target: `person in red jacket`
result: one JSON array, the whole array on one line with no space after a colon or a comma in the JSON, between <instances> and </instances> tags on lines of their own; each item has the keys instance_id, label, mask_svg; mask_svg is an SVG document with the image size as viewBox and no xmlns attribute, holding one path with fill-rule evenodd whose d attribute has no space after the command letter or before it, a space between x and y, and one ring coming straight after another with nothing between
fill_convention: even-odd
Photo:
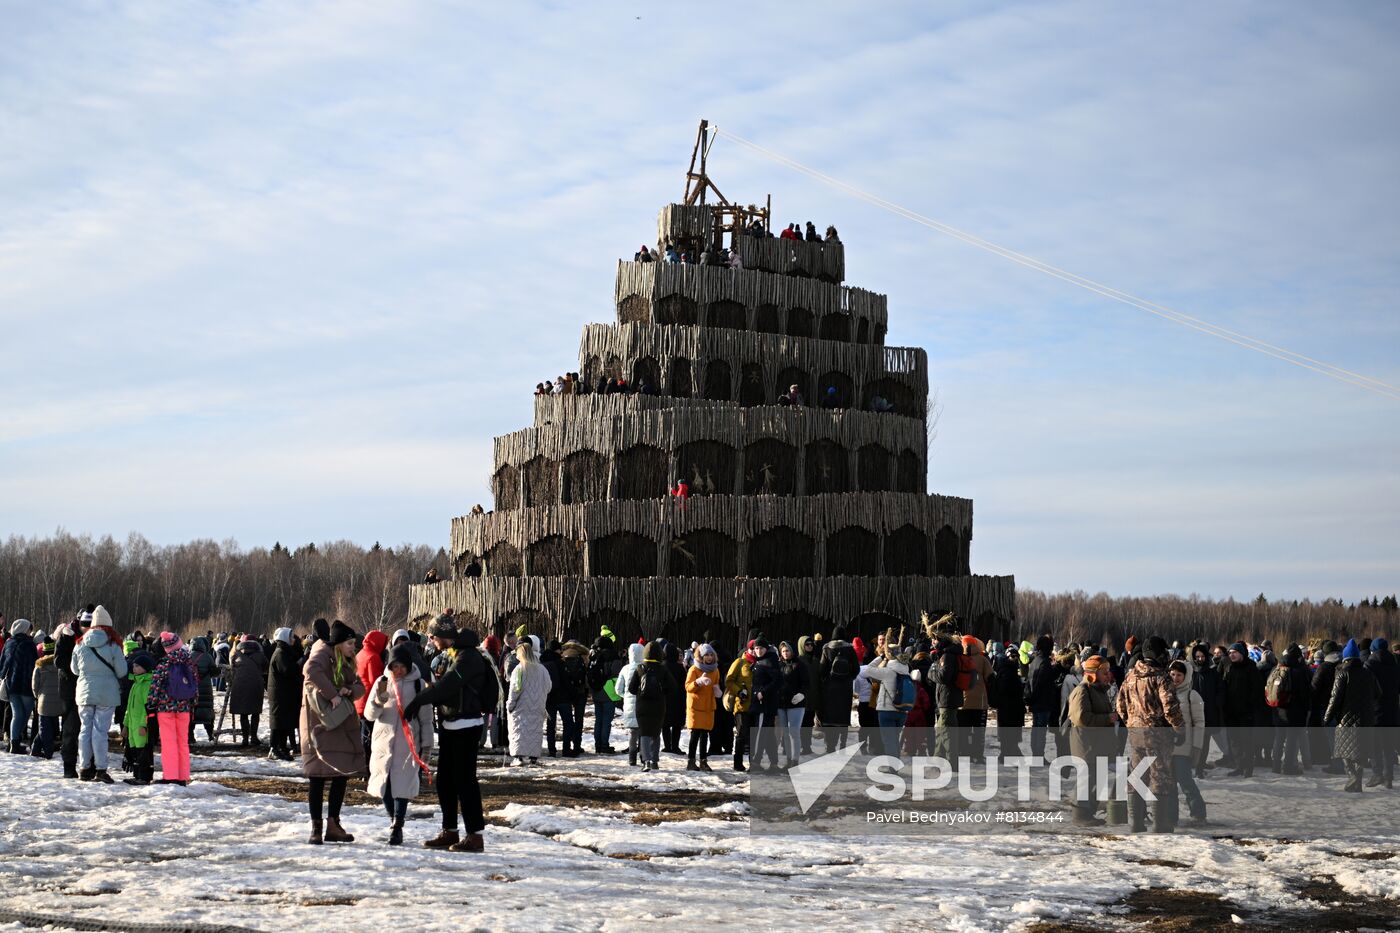
<instances>
[{"instance_id":1,"label":"person in red jacket","mask_svg":"<svg viewBox=\"0 0 1400 933\"><path fill-rule=\"evenodd\" d=\"M383 631L373 630L366 634L361 648L356 656L356 669L359 680L365 685L365 691L355 702L355 707L361 721L362 738L367 762L372 732L372 722L364 719L364 710L370 691L385 671L385 652L388 645L388 637Z\"/></svg>"}]
</instances>

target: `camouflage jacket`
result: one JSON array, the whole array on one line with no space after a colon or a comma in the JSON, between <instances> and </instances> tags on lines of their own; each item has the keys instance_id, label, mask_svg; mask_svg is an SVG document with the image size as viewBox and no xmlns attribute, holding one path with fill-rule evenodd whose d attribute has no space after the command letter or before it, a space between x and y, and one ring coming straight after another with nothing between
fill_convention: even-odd
<instances>
[{"instance_id":1,"label":"camouflage jacket","mask_svg":"<svg viewBox=\"0 0 1400 933\"><path fill-rule=\"evenodd\" d=\"M1117 694L1116 708L1121 721L1130 729L1171 727L1176 730L1184 729L1184 721L1176 691L1165 669L1144 659L1138 659L1124 680Z\"/></svg>"}]
</instances>

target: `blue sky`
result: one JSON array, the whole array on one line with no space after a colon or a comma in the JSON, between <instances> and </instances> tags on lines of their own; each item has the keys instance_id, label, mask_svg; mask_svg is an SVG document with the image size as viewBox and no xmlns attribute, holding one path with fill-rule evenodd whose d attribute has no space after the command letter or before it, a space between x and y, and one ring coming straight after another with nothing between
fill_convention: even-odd
<instances>
[{"instance_id":1,"label":"blue sky","mask_svg":"<svg viewBox=\"0 0 1400 933\"><path fill-rule=\"evenodd\" d=\"M450 517L487 498L491 437L528 424L533 384L575 366L582 325L610 319L614 261L654 235L656 210L676 197L699 117L899 204L1113 286L1391 383L1400 382L1400 123L1399 8L1386 4L1232 3L822 4L715 7L708 23L683 6L337 2L11 4L0 67L0 533L142 532L158 542L234 537L245 545L322 540L446 543ZM1400 587L1400 405L1105 301L878 210L721 140L710 160L723 191L746 202L773 193L778 220L837 224L847 245L849 283L889 294L892 344L925 346L943 411L931 457L931 491L975 498L974 571L1017 574L1019 585L1052 590L1356 598Z\"/></svg>"}]
</instances>

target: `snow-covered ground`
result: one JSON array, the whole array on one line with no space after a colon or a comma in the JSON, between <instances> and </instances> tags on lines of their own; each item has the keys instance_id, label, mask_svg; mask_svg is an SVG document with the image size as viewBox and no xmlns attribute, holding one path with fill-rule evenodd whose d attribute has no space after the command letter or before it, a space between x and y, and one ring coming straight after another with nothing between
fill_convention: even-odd
<instances>
[{"instance_id":1,"label":"snow-covered ground","mask_svg":"<svg viewBox=\"0 0 1400 933\"><path fill-rule=\"evenodd\" d=\"M60 763L1 754L0 907L114 921L202 921L262 930L630 930L668 921L719 929L1002 929L1096 916L1136 888L1161 887L1216 893L1249 912L1298 911L1300 885L1315 877L1333 877L1346 893L1400 898L1400 859L1373 856L1395 851L1396 837L1370 837L1363 825L1311 842L1270 841L1265 826L1250 840L1181 836L1130 837L1062 833L1015 836L977 834L871 838L749 835L740 774L685 772L674 755L662 760L671 769L644 775L617 758L549 759L537 770L485 768L481 775L489 797L493 782L535 782L557 802L498 805L484 855L437 853L419 845L438 828L434 806L414 804L405 847L388 848L383 810L368 806L348 807L343 822L358 838L354 845L309 847L305 806L272 794L239 792L214 781L215 776L299 780L298 765L224 753L196 756L191 786L110 787L62 780ZM645 819L653 791L714 793L712 812L668 823ZM611 799L579 805L567 797L570 787L614 788ZM1224 781L1206 782L1206 798L1226 808Z\"/></svg>"}]
</instances>

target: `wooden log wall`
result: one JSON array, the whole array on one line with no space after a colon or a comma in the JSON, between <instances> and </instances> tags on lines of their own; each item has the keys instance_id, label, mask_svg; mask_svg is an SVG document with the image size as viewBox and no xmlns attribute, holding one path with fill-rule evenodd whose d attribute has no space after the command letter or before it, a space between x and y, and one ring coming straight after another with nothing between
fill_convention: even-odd
<instances>
[{"instance_id":1,"label":"wooden log wall","mask_svg":"<svg viewBox=\"0 0 1400 933\"><path fill-rule=\"evenodd\" d=\"M745 269L756 269L787 276L807 276L827 282L838 283L845 279L844 248L841 242L814 242L783 239L776 236L759 238L750 236L738 236L739 250Z\"/></svg>"},{"instance_id":2,"label":"wooden log wall","mask_svg":"<svg viewBox=\"0 0 1400 933\"><path fill-rule=\"evenodd\" d=\"M715 241L715 222L712 209L707 205L686 205L673 203L663 207L658 215L656 247L661 251L667 243L678 243L688 241L698 241L707 245Z\"/></svg>"},{"instance_id":3,"label":"wooden log wall","mask_svg":"<svg viewBox=\"0 0 1400 933\"><path fill-rule=\"evenodd\" d=\"M746 445L769 437L800 447L817 440L830 440L851 452L869 444L879 445L896 455L905 450L915 451L921 464L926 463L926 433L923 421L890 413L767 406L741 408L732 403L704 402L677 404L678 400L636 395L589 395L581 396L541 396L536 398L536 420L547 423L494 438L493 472L503 465L521 466L537 457L558 461L577 451L589 450L608 455L645 443L670 451L693 441L714 440L741 451Z\"/></svg>"},{"instance_id":4,"label":"wooden log wall","mask_svg":"<svg viewBox=\"0 0 1400 933\"><path fill-rule=\"evenodd\" d=\"M951 610L970 620L992 617L1002 620L1015 619L1015 584L1013 576L757 579L670 578L656 579L542 577L468 578L410 587L410 617L419 628L451 606L463 622L484 633L514 613L534 620L530 630L547 638L563 638L567 633L591 642L598 631L582 627L601 614L622 614L636 619L645 635L657 637L671 621L694 615L712 616L720 627L732 633L742 633L755 624L784 613L804 613L823 622L817 629L829 634L833 624L844 624L872 612L886 613L912 626L918 623L920 613Z\"/></svg>"},{"instance_id":5,"label":"wooden log wall","mask_svg":"<svg viewBox=\"0 0 1400 933\"><path fill-rule=\"evenodd\" d=\"M777 527L790 527L818 544L817 576L825 575L820 553L828 537L850 528L860 528L882 537L908 525L925 533L931 560L935 536L944 526L952 529L961 544L972 537L972 502L965 498L884 492L831 494L799 498L772 496L723 496L693 497L683 505L673 500L608 501L548 506L457 517L452 521L451 554L478 557L503 541L522 552L539 540L555 535L584 543L616 533L635 534L656 542L661 567L671 542L700 529L719 532L742 544Z\"/></svg>"},{"instance_id":6,"label":"wooden log wall","mask_svg":"<svg viewBox=\"0 0 1400 933\"><path fill-rule=\"evenodd\" d=\"M694 373L705 374L708 361L721 360L727 363L731 374L727 398L738 398L738 377L747 363L761 368L764 387L777 387L779 374L786 369L804 370L812 381L831 372L848 378L853 386L855 407L863 407L870 389L887 380L906 397L890 399L906 414L924 417L928 392L927 354L920 348L881 347L717 328L639 324L614 325L590 324L585 327L580 346L580 369L586 379L611 360L619 361L630 378L634 363L647 357L657 363L664 381L674 358L688 360Z\"/></svg>"},{"instance_id":7,"label":"wooden log wall","mask_svg":"<svg viewBox=\"0 0 1400 933\"><path fill-rule=\"evenodd\" d=\"M744 306L748 314L747 329L755 329L755 316L759 307L769 304L783 311L794 307L804 309L817 317L829 314L846 314L852 317L849 339L854 343L860 330L858 320L868 320L871 343L883 343L888 324L887 296L872 292L808 279L763 272L661 262L642 263L619 261L615 287L615 304L620 308L629 298L638 297L651 303L654 322L656 302L673 294L692 299L701 310L703 323L703 309L716 302L732 301Z\"/></svg>"}]
</instances>

